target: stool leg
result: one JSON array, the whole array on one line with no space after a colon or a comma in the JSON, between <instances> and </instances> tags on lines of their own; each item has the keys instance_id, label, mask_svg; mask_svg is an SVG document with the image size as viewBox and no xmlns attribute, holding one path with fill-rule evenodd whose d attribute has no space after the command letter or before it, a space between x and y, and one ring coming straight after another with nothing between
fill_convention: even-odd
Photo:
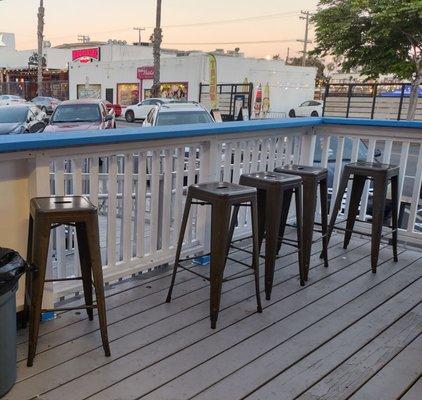
<instances>
[{"instance_id":1,"label":"stool leg","mask_svg":"<svg viewBox=\"0 0 422 400\"><path fill-rule=\"evenodd\" d=\"M226 255L226 246L220 244L227 244L229 239L229 229L231 208L229 204L221 202L217 202L212 205L211 228L211 249L210 272L210 312L211 328L215 330L219 311L222 286Z\"/></svg>"},{"instance_id":2,"label":"stool leg","mask_svg":"<svg viewBox=\"0 0 422 400\"><path fill-rule=\"evenodd\" d=\"M277 252L279 237L280 223L283 206L283 192L276 190L267 190L266 196L265 213L265 236L266 240L265 245L265 286L266 300L270 300L271 296Z\"/></svg>"},{"instance_id":3,"label":"stool leg","mask_svg":"<svg viewBox=\"0 0 422 400\"><path fill-rule=\"evenodd\" d=\"M300 283L301 287L305 285L306 275L306 270L304 261L303 240L303 213L302 208L303 204L302 195L302 187L295 188L296 215L297 231L298 255L299 267Z\"/></svg>"},{"instance_id":4,"label":"stool leg","mask_svg":"<svg viewBox=\"0 0 422 400\"><path fill-rule=\"evenodd\" d=\"M35 356L38 338L41 311L47 261L50 235L50 226L48 222L38 218L34 221L33 228L33 235L31 255L32 262L36 266L37 270L32 273L31 286L30 312L29 315L29 331L28 354L27 366L31 368Z\"/></svg>"},{"instance_id":5,"label":"stool leg","mask_svg":"<svg viewBox=\"0 0 422 400\"><path fill-rule=\"evenodd\" d=\"M104 289L102 265L101 258L99 238L98 218L97 214L93 214L86 224L86 231L88 239L88 252L90 256L89 258L91 263L92 273L95 289L97 306L102 342L105 356L110 357L110 350L107 331L107 327L106 310Z\"/></svg>"},{"instance_id":6,"label":"stool leg","mask_svg":"<svg viewBox=\"0 0 422 400\"><path fill-rule=\"evenodd\" d=\"M24 308L22 320L22 325L23 329L27 325L29 318L30 300L32 295L31 292L32 270L25 273L25 289L24 304ZM27 262L32 264L32 254L33 232L33 219L30 214L29 219L28 235L27 250Z\"/></svg>"},{"instance_id":7,"label":"stool leg","mask_svg":"<svg viewBox=\"0 0 422 400\"><path fill-rule=\"evenodd\" d=\"M320 181L320 191L321 213L321 227L323 238L322 236L322 241L323 249L322 253L324 260L324 265L327 269L328 265L328 235L327 237L328 231L328 196L327 179L325 178Z\"/></svg>"},{"instance_id":8,"label":"stool leg","mask_svg":"<svg viewBox=\"0 0 422 400\"><path fill-rule=\"evenodd\" d=\"M230 250L230 247L232 240L235 228L238 221L238 214L240 207L239 205L235 205L233 208L229 231L229 239L227 244L226 261L227 263L227 258L229 254Z\"/></svg>"},{"instance_id":9,"label":"stool leg","mask_svg":"<svg viewBox=\"0 0 422 400\"><path fill-rule=\"evenodd\" d=\"M263 240L265 236L265 220L266 216L265 212L266 204L266 194L265 190L257 189L257 194L258 216L258 238L259 250L261 250Z\"/></svg>"},{"instance_id":10,"label":"stool leg","mask_svg":"<svg viewBox=\"0 0 422 400\"><path fill-rule=\"evenodd\" d=\"M90 253L88 245L88 238L85 223L76 223L76 230L78 245L81 270L84 293L85 303L86 306L93 306L92 276L91 269ZM87 314L90 321L94 320L93 319L93 308L87 308Z\"/></svg>"},{"instance_id":11,"label":"stool leg","mask_svg":"<svg viewBox=\"0 0 422 400\"><path fill-rule=\"evenodd\" d=\"M359 207L362 195L365 185L366 178L363 176L355 175L353 179L352 189L351 189L349 206L345 234L343 248L347 250L347 247L350 242L356 218L358 214Z\"/></svg>"},{"instance_id":12,"label":"stool leg","mask_svg":"<svg viewBox=\"0 0 422 400\"><path fill-rule=\"evenodd\" d=\"M376 273L377 266L382 233L383 222L384 218L385 203L387 191L387 182L385 178L380 176L375 176L373 183L373 209L372 222L371 255L371 264L372 272Z\"/></svg>"},{"instance_id":13,"label":"stool leg","mask_svg":"<svg viewBox=\"0 0 422 400\"><path fill-rule=\"evenodd\" d=\"M262 314L262 308L260 295L259 280L259 254L258 227L258 216L257 201L253 200L251 203L252 230L253 242L253 256L252 254L253 260L252 265L254 270L255 282L256 297L257 303L257 312Z\"/></svg>"},{"instance_id":14,"label":"stool leg","mask_svg":"<svg viewBox=\"0 0 422 400\"><path fill-rule=\"evenodd\" d=\"M327 236L327 243L329 243L330 238L332 234L336 221L339 212L341 207L343 197L347 187L349 176L348 170L343 170L343 171L338 191L332 211ZM321 256L323 255L321 252Z\"/></svg>"},{"instance_id":15,"label":"stool leg","mask_svg":"<svg viewBox=\"0 0 422 400\"><path fill-rule=\"evenodd\" d=\"M278 254L281 248L282 242L283 239L290 207L292 195L293 192L290 190L286 190L288 191L284 191L283 195L282 214L280 223L280 227L278 237L277 254Z\"/></svg>"},{"instance_id":16,"label":"stool leg","mask_svg":"<svg viewBox=\"0 0 422 400\"><path fill-rule=\"evenodd\" d=\"M188 189L188 191L182 221L180 229L178 242L173 270L171 282L167 296L166 301L168 304L171 300L172 293L175 281L177 271L179 264L180 258L183 242L185 232L189 216L190 209L192 200L192 197Z\"/></svg>"},{"instance_id":17,"label":"stool leg","mask_svg":"<svg viewBox=\"0 0 422 400\"><path fill-rule=\"evenodd\" d=\"M311 181L305 180L303 182L303 195L306 199L306 207L303 207L303 226L302 230L303 238L303 261L305 270L305 274L304 278L307 282L310 265L310 261L313 238L313 232L317 200L317 193L318 185L315 179Z\"/></svg>"},{"instance_id":18,"label":"stool leg","mask_svg":"<svg viewBox=\"0 0 422 400\"><path fill-rule=\"evenodd\" d=\"M392 241L394 261L397 262L398 260L398 253L397 249L398 243L398 209L399 205L398 190L398 175L391 177L391 182L392 204L392 227L393 231L392 236Z\"/></svg>"}]
</instances>

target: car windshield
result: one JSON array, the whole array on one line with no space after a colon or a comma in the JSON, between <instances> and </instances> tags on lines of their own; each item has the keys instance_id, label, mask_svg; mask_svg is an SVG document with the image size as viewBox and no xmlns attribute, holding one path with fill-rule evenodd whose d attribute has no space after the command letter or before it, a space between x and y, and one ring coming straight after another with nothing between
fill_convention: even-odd
<instances>
[{"instance_id":1,"label":"car windshield","mask_svg":"<svg viewBox=\"0 0 422 400\"><path fill-rule=\"evenodd\" d=\"M207 112L203 111L186 111L180 112L170 112L158 113L156 122L156 126L176 125L185 124L208 123L212 123L213 121Z\"/></svg>"},{"instance_id":2,"label":"car windshield","mask_svg":"<svg viewBox=\"0 0 422 400\"><path fill-rule=\"evenodd\" d=\"M57 107L55 111L51 120L52 123L75 122L92 122L101 120L100 110L98 104L74 104L72 105L62 105Z\"/></svg>"},{"instance_id":3,"label":"car windshield","mask_svg":"<svg viewBox=\"0 0 422 400\"><path fill-rule=\"evenodd\" d=\"M0 123L14 123L21 122L21 123L25 121L27 117L28 109L24 107L15 108L11 107L0 108Z\"/></svg>"}]
</instances>

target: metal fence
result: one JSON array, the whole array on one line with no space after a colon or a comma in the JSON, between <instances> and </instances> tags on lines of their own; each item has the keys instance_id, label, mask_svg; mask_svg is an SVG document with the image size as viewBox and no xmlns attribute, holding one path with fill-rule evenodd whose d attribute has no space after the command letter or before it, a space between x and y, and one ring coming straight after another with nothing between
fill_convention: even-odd
<instances>
[{"instance_id":1,"label":"metal fence","mask_svg":"<svg viewBox=\"0 0 422 400\"><path fill-rule=\"evenodd\" d=\"M16 95L29 100L37 96L37 83L30 81L26 81L24 82L4 82L0 83L0 95L8 94L9 95ZM69 83L66 79L65 81L44 81L42 90L43 96L47 96L56 98L60 100L67 100L69 97Z\"/></svg>"}]
</instances>

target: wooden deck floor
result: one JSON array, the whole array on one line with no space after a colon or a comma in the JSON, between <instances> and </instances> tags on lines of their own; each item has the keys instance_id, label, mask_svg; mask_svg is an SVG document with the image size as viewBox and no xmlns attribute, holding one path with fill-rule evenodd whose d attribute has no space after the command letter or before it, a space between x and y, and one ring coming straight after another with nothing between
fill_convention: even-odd
<instances>
[{"instance_id":1,"label":"wooden deck floor","mask_svg":"<svg viewBox=\"0 0 422 400\"><path fill-rule=\"evenodd\" d=\"M169 282L169 272L149 279L132 279L110 288L107 293L108 318L112 357L104 357L97 328L98 321L88 322L85 313L66 312L55 320L42 325L37 357L32 368L26 368L26 331L18 332L18 383L4 399L22 400L36 398L40 400L123 399L173 400L290 399L422 400L422 252L400 249L399 262L393 263L391 247L381 250L379 271L375 276L370 271L370 250L367 239L353 238L348 250L342 250L340 235L334 235L330 244L330 266L325 270L318 257L319 244L315 245L309 283L303 288L299 286L296 256L289 247L278 261L272 300L263 300L264 312L257 315L252 280L248 277L226 283L223 288L222 304L217 331L209 328L208 284L200 278L186 272L178 273L172 304L163 304ZM231 263L226 270L227 275L241 274L244 266ZM245 259L246 253L234 252L233 257Z\"/></svg>"}]
</instances>

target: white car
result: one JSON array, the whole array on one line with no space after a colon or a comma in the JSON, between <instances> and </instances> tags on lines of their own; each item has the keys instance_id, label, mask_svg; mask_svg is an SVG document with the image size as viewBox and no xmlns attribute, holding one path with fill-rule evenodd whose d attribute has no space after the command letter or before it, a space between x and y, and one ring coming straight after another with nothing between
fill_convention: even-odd
<instances>
[{"instance_id":1,"label":"white car","mask_svg":"<svg viewBox=\"0 0 422 400\"><path fill-rule=\"evenodd\" d=\"M126 121L131 123L137 120L145 120L150 110L156 106L172 101L171 99L163 98L151 98L144 100L135 105L128 106L125 111L125 117Z\"/></svg>"},{"instance_id":2,"label":"white car","mask_svg":"<svg viewBox=\"0 0 422 400\"><path fill-rule=\"evenodd\" d=\"M151 109L143 123L143 126L147 127L152 126L162 126L188 124L205 123L215 123L215 121L208 111L198 103L192 102L171 102L162 104Z\"/></svg>"},{"instance_id":3,"label":"white car","mask_svg":"<svg viewBox=\"0 0 422 400\"><path fill-rule=\"evenodd\" d=\"M297 107L289 111L289 117L293 118L296 117L310 117L308 116L315 117L322 116L323 110L323 101L315 100L308 100L310 101L306 101Z\"/></svg>"},{"instance_id":4,"label":"white car","mask_svg":"<svg viewBox=\"0 0 422 400\"><path fill-rule=\"evenodd\" d=\"M4 106L15 105L20 103L24 103L27 101L26 100L18 96L14 95L0 95L0 106Z\"/></svg>"}]
</instances>

